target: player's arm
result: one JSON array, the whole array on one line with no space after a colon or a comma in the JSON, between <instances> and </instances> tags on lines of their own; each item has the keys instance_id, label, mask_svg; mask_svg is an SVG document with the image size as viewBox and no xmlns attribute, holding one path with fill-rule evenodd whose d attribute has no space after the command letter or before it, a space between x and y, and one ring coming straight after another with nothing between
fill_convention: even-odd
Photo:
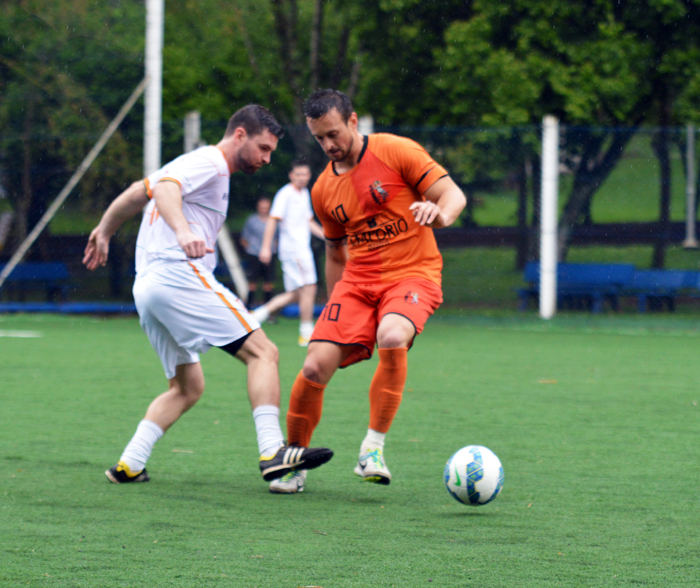
<instances>
[{"instance_id":1,"label":"player's arm","mask_svg":"<svg viewBox=\"0 0 700 588\"><path fill-rule=\"evenodd\" d=\"M326 257L325 266L327 294L330 296L337 282L341 280L347 259L347 238L335 240L326 240Z\"/></svg>"},{"instance_id":2,"label":"player's arm","mask_svg":"<svg viewBox=\"0 0 700 588\"><path fill-rule=\"evenodd\" d=\"M435 228L442 228L450 226L458 217L466 205L466 197L462 191L449 176L444 176L433 183L423 195L427 199L422 202L415 202L409 208L412 212L416 221L421 225L425 225Z\"/></svg>"},{"instance_id":3,"label":"player's arm","mask_svg":"<svg viewBox=\"0 0 700 588\"><path fill-rule=\"evenodd\" d=\"M189 258L200 258L215 251L211 248L207 247L205 239L194 234L190 228L189 224L182 211L182 195L180 186L175 181L159 181L152 191L159 214L175 233L178 243Z\"/></svg>"},{"instance_id":4,"label":"player's arm","mask_svg":"<svg viewBox=\"0 0 700 588\"><path fill-rule=\"evenodd\" d=\"M313 235L321 240L325 241L325 236L321 225L312 218L309 222L310 230Z\"/></svg>"},{"instance_id":5,"label":"player's arm","mask_svg":"<svg viewBox=\"0 0 700 588\"><path fill-rule=\"evenodd\" d=\"M259 256L260 261L266 265L270 263L272 259L272 245L277 228L278 220L273 217L269 217L266 224Z\"/></svg>"},{"instance_id":6,"label":"player's arm","mask_svg":"<svg viewBox=\"0 0 700 588\"><path fill-rule=\"evenodd\" d=\"M134 216L144 208L148 202L148 197L146 187L143 181L137 181L118 196L110 205L103 215L98 225L91 233L85 250L83 262L89 270L94 270L98 267L105 265L108 257L110 239L118 229L125 221Z\"/></svg>"}]
</instances>

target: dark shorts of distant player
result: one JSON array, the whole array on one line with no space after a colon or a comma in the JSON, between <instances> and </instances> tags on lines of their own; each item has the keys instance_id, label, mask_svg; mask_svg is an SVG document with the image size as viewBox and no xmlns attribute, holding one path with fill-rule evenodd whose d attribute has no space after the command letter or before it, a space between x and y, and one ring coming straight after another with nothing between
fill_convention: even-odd
<instances>
[{"instance_id":1,"label":"dark shorts of distant player","mask_svg":"<svg viewBox=\"0 0 700 588\"><path fill-rule=\"evenodd\" d=\"M246 276L249 281L256 284L261 283L273 283L276 278L276 264L277 266L276 256L274 256L269 264L265 264L260 261L258 257L245 253L244 258L246 265Z\"/></svg>"},{"instance_id":2,"label":"dark shorts of distant player","mask_svg":"<svg viewBox=\"0 0 700 588\"><path fill-rule=\"evenodd\" d=\"M393 313L403 316L413 323L417 334L421 333L428 319L443 301L441 288L432 281L419 278L408 278L394 283L358 284L342 280L335 285L331 298L324 308L316 324L311 341L324 341L346 346L353 346L354 350L339 367L346 367L371 357L376 343L376 336L379 323L386 314Z\"/></svg>"}]
</instances>

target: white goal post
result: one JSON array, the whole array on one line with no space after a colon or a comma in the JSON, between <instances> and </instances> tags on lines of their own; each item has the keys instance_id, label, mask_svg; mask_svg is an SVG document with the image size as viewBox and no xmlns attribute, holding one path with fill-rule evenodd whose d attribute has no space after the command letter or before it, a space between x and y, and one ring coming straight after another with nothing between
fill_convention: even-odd
<instances>
[{"instance_id":1,"label":"white goal post","mask_svg":"<svg viewBox=\"0 0 700 588\"><path fill-rule=\"evenodd\" d=\"M550 319L555 315L557 306L557 271L558 255L557 232L558 202L559 148L559 123L556 117L550 115L543 117L542 156L541 189L541 217L539 311L541 318Z\"/></svg>"}]
</instances>

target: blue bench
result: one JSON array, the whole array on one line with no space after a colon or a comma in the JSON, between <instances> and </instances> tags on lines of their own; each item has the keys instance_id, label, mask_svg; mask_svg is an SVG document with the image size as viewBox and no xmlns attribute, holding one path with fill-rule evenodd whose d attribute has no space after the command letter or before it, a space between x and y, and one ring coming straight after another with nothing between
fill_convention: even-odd
<instances>
[{"instance_id":1,"label":"blue bench","mask_svg":"<svg viewBox=\"0 0 700 588\"><path fill-rule=\"evenodd\" d=\"M635 270L631 280L624 288L623 295L636 297L640 314L645 312L648 306L651 310L661 310L665 301L670 312L675 310L675 298L679 290L685 287L686 279L686 272L678 270L653 270Z\"/></svg>"},{"instance_id":2,"label":"blue bench","mask_svg":"<svg viewBox=\"0 0 700 588\"><path fill-rule=\"evenodd\" d=\"M622 295L637 297L638 309L640 313L646 312L647 308L651 310L662 310L665 303L669 311L675 311L675 298L683 291L700 290L700 272L679 270L650 269L635 271L630 282L623 289Z\"/></svg>"},{"instance_id":3,"label":"blue bench","mask_svg":"<svg viewBox=\"0 0 700 588\"><path fill-rule=\"evenodd\" d=\"M589 264L559 263L557 269L557 303L560 308L585 309L598 313L602 311L606 300L612 308L616 312L619 308L619 298L625 285L630 282L635 271L634 264ZM529 286L518 290L519 308L525 310L530 300L539 301L539 295L540 271L539 262L530 262L526 265L524 277Z\"/></svg>"},{"instance_id":4,"label":"blue bench","mask_svg":"<svg viewBox=\"0 0 700 588\"><path fill-rule=\"evenodd\" d=\"M21 301L24 301L24 296L27 291L36 290L45 290L47 295L47 301L54 300L58 293L62 300L66 300L68 292L68 282L70 275L66 264L61 262L27 262L16 265L2 286L0 294L13 292L18 294ZM0 271L5 268L5 264L0 264Z\"/></svg>"}]
</instances>

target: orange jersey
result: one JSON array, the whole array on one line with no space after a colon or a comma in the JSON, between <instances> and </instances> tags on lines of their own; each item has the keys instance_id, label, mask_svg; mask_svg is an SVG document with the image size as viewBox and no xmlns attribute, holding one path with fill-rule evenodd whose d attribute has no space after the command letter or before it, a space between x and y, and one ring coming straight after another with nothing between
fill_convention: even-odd
<instances>
[{"instance_id":1,"label":"orange jersey","mask_svg":"<svg viewBox=\"0 0 700 588\"><path fill-rule=\"evenodd\" d=\"M364 146L357 165L347 173L337 174L331 161L312 188L312 205L323 227L326 238L333 240L347 238L349 256L343 275L344 280L366 283L399 281L411 277L424 278L441 285L442 259L437 247L432 228L417 224L409 207L413 202L425 200L422 194L440 178L448 175L445 169L436 163L420 145L409 139L389 134L374 134L365 138Z\"/></svg>"}]
</instances>

